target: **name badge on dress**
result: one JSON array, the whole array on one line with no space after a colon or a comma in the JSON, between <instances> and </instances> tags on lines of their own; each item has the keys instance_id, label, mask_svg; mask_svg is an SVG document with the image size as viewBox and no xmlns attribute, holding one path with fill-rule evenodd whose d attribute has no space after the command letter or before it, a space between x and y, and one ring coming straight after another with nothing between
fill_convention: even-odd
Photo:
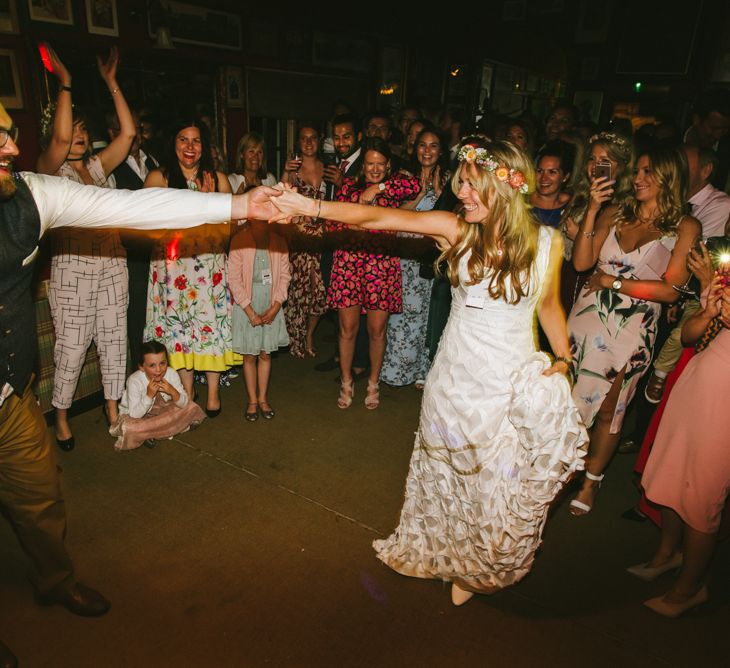
<instances>
[{"instance_id":1,"label":"name badge on dress","mask_svg":"<svg viewBox=\"0 0 730 668\"><path fill-rule=\"evenodd\" d=\"M475 285L469 286L467 288L466 306L473 308L483 309L485 306L489 297L488 288L488 281L483 281Z\"/></svg>"},{"instance_id":2,"label":"name badge on dress","mask_svg":"<svg viewBox=\"0 0 730 668\"><path fill-rule=\"evenodd\" d=\"M271 285L273 282L272 277L272 273L270 269L264 269L261 273L262 284L265 285Z\"/></svg>"}]
</instances>

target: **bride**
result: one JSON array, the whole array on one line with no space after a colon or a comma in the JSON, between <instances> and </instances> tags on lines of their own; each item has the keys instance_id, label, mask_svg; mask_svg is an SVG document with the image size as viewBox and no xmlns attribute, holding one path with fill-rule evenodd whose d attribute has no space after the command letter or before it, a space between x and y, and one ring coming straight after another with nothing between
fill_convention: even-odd
<instances>
[{"instance_id":1,"label":"bride","mask_svg":"<svg viewBox=\"0 0 730 668\"><path fill-rule=\"evenodd\" d=\"M565 316L558 297L562 244L560 235L534 222L525 196L535 185L534 171L526 155L510 143L493 141L480 136L469 138L459 151L460 166L451 183L462 207L458 214L440 211L418 212L306 199L289 190L272 200L281 213L276 222L288 222L296 215L320 216L363 228L415 232L428 235L438 242L452 288L452 307L434 363L426 381L419 424L398 527L389 538L373 542L378 556L385 564L404 575L452 582L452 602L459 606L476 593L492 593L523 578L531 568L546 519L548 506L569 477L583 466L587 436L571 397L566 375L571 363ZM534 319L535 312L556 356L551 363L547 355L535 350Z\"/></svg>"}]
</instances>

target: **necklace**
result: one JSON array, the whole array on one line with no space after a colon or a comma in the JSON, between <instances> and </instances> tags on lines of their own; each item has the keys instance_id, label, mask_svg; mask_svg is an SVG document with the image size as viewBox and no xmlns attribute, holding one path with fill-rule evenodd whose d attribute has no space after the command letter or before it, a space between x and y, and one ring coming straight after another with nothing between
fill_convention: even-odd
<instances>
[{"instance_id":1,"label":"necklace","mask_svg":"<svg viewBox=\"0 0 730 668\"><path fill-rule=\"evenodd\" d=\"M83 155L82 157L74 158L66 158L66 161L69 162L73 162L85 160L84 159Z\"/></svg>"}]
</instances>

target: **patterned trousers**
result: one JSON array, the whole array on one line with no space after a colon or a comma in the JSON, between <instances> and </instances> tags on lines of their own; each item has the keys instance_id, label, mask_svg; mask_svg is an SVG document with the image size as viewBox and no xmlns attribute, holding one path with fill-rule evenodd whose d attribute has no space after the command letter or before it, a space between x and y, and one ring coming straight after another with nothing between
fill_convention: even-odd
<instances>
[{"instance_id":1,"label":"patterned trousers","mask_svg":"<svg viewBox=\"0 0 730 668\"><path fill-rule=\"evenodd\" d=\"M54 351L55 372L52 406L67 410L71 405L87 350L94 339L98 350L105 399L119 400L123 393L126 377L128 282L128 275L125 257L58 254L52 258L48 299L53 319L56 339Z\"/></svg>"}]
</instances>

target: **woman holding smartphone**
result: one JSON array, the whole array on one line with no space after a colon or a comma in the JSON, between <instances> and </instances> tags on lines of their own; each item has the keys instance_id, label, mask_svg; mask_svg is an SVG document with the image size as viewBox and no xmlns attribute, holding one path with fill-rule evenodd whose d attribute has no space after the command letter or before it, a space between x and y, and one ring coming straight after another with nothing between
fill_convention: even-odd
<instances>
[{"instance_id":1,"label":"woman holding smartphone","mask_svg":"<svg viewBox=\"0 0 730 668\"><path fill-rule=\"evenodd\" d=\"M672 149L655 149L640 156L634 174L634 193L621 204L606 207L596 220L596 211L613 196L613 182L602 177L594 180L591 190L592 202L579 227L573 252L573 263L578 272L596 268L573 307L568 320L576 379L573 396L587 427L593 427L583 488L570 504L572 515L583 515L590 512L604 472L617 447L624 415L641 377L649 367L662 303L673 303L679 297L674 285L682 285L688 280L687 255L702 229L697 220L684 214L687 184L687 171L683 152Z\"/></svg>"}]
</instances>

